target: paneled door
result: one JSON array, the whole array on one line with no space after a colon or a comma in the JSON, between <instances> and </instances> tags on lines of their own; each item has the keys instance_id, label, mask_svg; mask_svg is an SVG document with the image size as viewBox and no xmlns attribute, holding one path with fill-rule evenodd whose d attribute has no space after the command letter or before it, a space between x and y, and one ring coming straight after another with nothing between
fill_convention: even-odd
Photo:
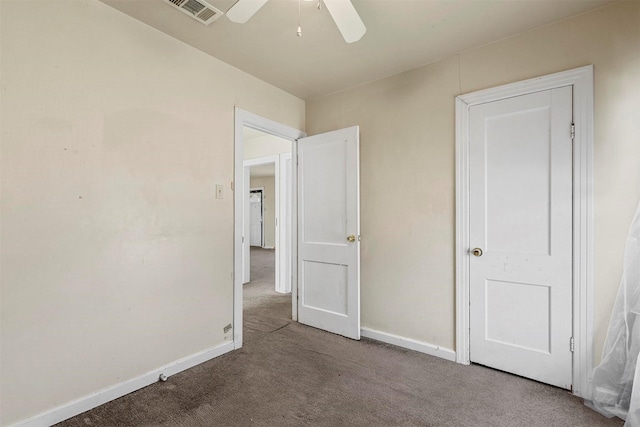
<instances>
[{"instance_id":1,"label":"paneled door","mask_svg":"<svg viewBox=\"0 0 640 427\"><path fill-rule=\"evenodd\" d=\"M297 146L298 164L297 168L298 184L297 192L298 214L298 322L355 339L360 339L359 250L359 127L354 127L300 139Z\"/></svg>"},{"instance_id":2,"label":"paneled door","mask_svg":"<svg viewBox=\"0 0 640 427\"><path fill-rule=\"evenodd\" d=\"M568 86L472 106L470 110L469 132L470 246L470 361L567 389L572 385L572 89Z\"/></svg>"}]
</instances>

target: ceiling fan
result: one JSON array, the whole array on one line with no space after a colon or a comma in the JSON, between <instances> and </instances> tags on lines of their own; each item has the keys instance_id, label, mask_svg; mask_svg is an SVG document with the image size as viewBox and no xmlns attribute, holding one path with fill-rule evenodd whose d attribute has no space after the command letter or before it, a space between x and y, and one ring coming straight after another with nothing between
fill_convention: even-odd
<instances>
[{"instance_id":1,"label":"ceiling fan","mask_svg":"<svg viewBox=\"0 0 640 427\"><path fill-rule=\"evenodd\" d=\"M366 28L364 24L350 0L322 0L327 9L332 17L346 42L350 43L358 41L366 33ZM238 0L226 13L227 17L233 22L238 23L245 23L269 0Z\"/></svg>"}]
</instances>

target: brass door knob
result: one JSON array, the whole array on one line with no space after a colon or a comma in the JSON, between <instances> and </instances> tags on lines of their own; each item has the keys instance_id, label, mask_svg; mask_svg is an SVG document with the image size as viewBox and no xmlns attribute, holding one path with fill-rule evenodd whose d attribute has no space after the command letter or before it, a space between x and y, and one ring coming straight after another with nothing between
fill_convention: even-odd
<instances>
[{"instance_id":1,"label":"brass door knob","mask_svg":"<svg viewBox=\"0 0 640 427\"><path fill-rule=\"evenodd\" d=\"M350 242L355 242L356 238L355 235L350 235L348 236L347 237L347 241Z\"/></svg>"},{"instance_id":2,"label":"brass door knob","mask_svg":"<svg viewBox=\"0 0 640 427\"><path fill-rule=\"evenodd\" d=\"M471 252L474 256L478 257L482 256L483 252L482 249L478 248L474 248Z\"/></svg>"}]
</instances>

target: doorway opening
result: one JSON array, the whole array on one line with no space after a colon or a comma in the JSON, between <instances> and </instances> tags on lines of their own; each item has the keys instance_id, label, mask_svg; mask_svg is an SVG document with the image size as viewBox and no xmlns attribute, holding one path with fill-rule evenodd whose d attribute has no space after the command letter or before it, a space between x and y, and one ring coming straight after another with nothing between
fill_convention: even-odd
<instances>
[{"instance_id":1,"label":"doorway opening","mask_svg":"<svg viewBox=\"0 0 640 427\"><path fill-rule=\"evenodd\" d=\"M305 135L303 133L236 108L235 147L236 151L235 199L234 322L234 348L241 348L243 341L243 328L248 336L275 330L296 319L295 306L295 291L292 286L294 265L293 260L293 188L292 157L293 141Z\"/></svg>"},{"instance_id":2,"label":"doorway opening","mask_svg":"<svg viewBox=\"0 0 640 427\"><path fill-rule=\"evenodd\" d=\"M243 324L244 283L252 282L250 234L250 199L251 181L251 167L274 163L275 166L275 209L275 248L274 289L282 293L290 293L291 316L280 320L295 321L354 339L360 339L360 278L359 177L359 130L357 126L319 134L306 138L304 133L236 108L235 124L234 261L234 349L242 348L244 327L251 327L249 316ZM264 138L272 140L274 136L283 139L275 145L286 144L286 152L273 153L264 151L269 144L262 143ZM264 223L268 221L268 191L266 191ZM256 329L264 328L270 317L264 316ZM268 242L268 234L265 227L265 238Z\"/></svg>"}]
</instances>

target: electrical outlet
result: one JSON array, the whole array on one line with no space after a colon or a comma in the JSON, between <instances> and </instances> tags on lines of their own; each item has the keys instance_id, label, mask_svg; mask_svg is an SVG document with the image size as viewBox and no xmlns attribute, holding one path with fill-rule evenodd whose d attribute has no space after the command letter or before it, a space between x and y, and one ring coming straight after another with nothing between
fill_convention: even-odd
<instances>
[{"instance_id":1,"label":"electrical outlet","mask_svg":"<svg viewBox=\"0 0 640 427\"><path fill-rule=\"evenodd\" d=\"M223 193L223 185L217 184L216 187L216 198L219 199L223 199L224 194Z\"/></svg>"}]
</instances>

